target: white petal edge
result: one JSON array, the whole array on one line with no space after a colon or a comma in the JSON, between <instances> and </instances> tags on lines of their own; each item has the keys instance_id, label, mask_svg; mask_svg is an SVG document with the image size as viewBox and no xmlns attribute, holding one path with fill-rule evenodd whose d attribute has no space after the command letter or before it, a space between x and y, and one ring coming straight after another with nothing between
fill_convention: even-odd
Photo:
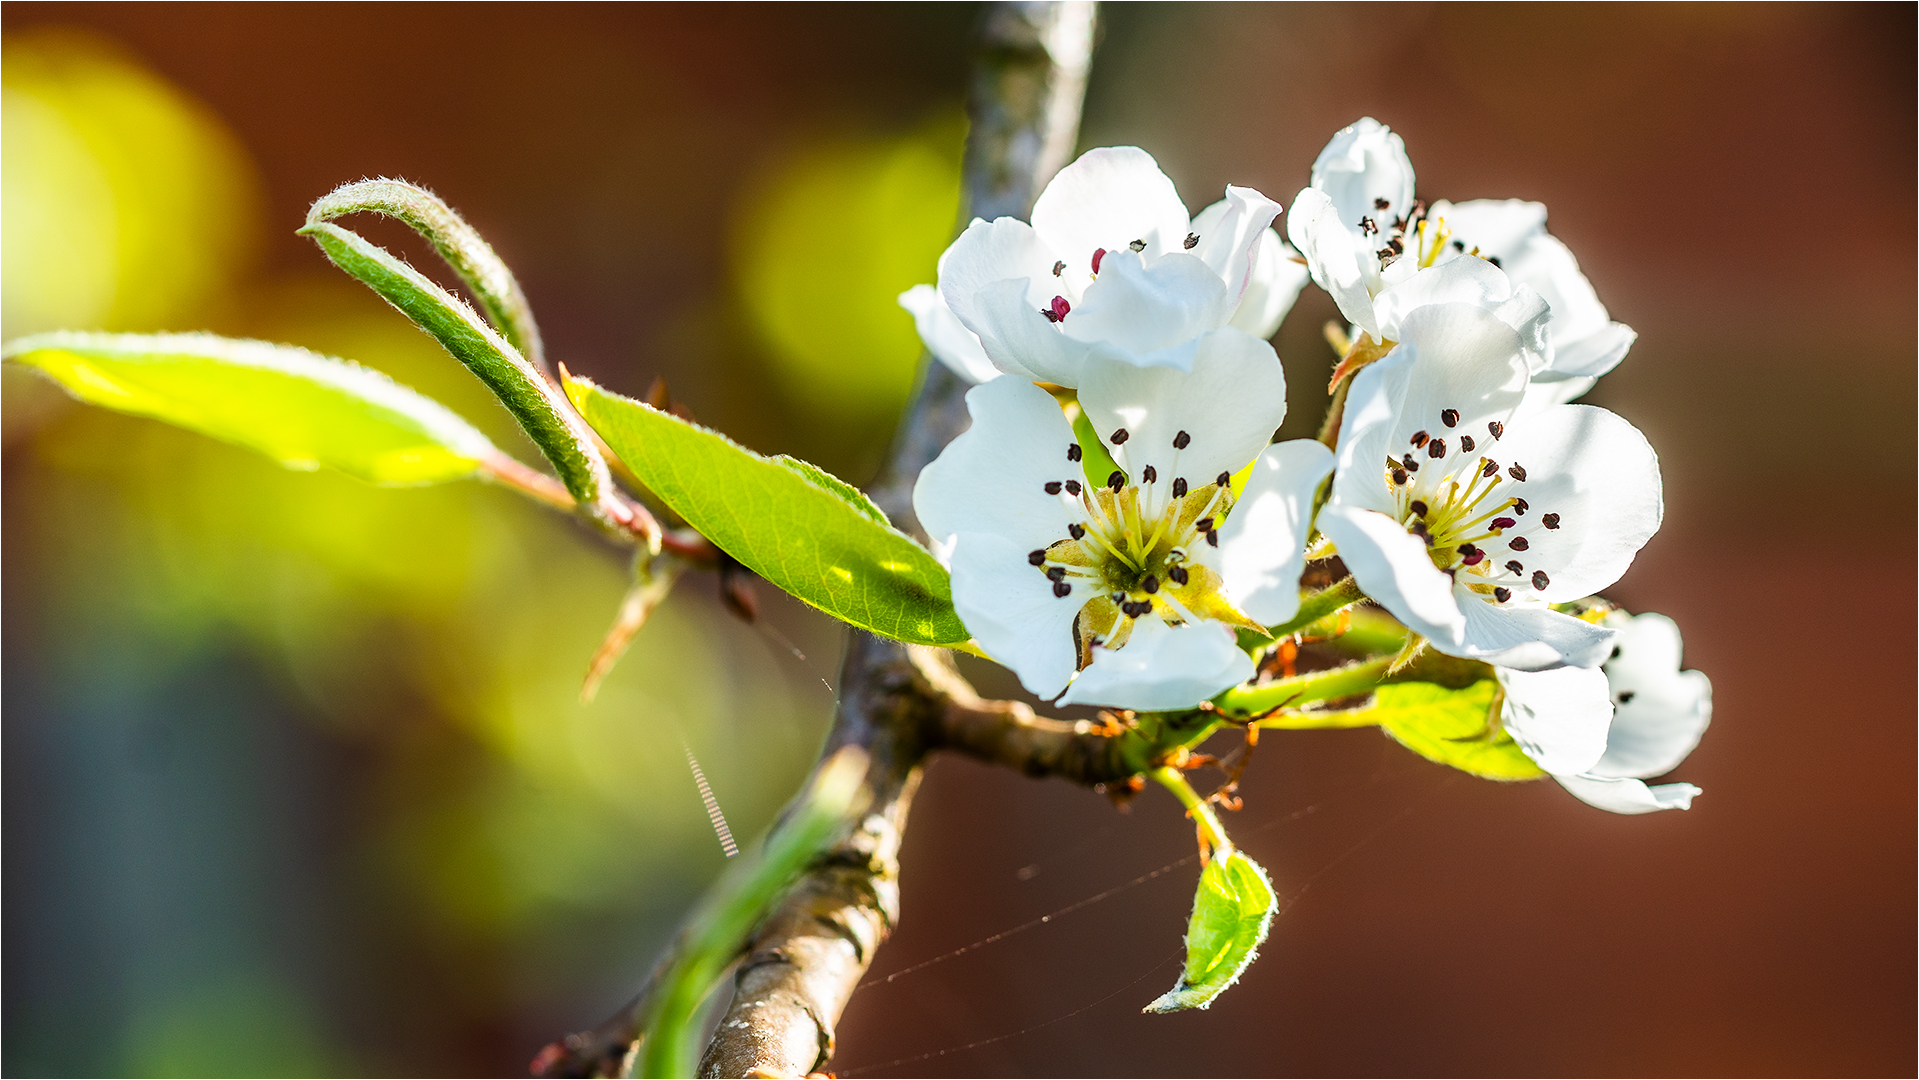
<instances>
[{"instance_id":1,"label":"white petal edge","mask_svg":"<svg viewBox=\"0 0 1919 1080\"><path fill-rule=\"evenodd\" d=\"M1014 672L1028 691L1043 698L1055 697L1073 676L1078 661L1072 626L1087 597L1057 597L1052 590L1053 583L1027 562L1025 548L1005 538L983 533L962 533L956 536L952 552L952 593L956 612L984 652Z\"/></svg>"},{"instance_id":2,"label":"white petal edge","mask_svg":"<svg viewBox=\"0 0 1919 1080\"><path fill-rule=\"evenodd\" d=\"M1624 815L1634 815L1672 809L1689 810L1693 799L1704 793L1699 787L1688 783L1649 785L1637 779L1581 775L1555 775L1554 779L1581 800L1597 808Z\"/></svg>"},{"instance_id":3,"label":"white petal edge","mask_svg":"<svg viewBox=\"0 0 1919 1080\"><path fill-rule=\"evenodd\" d=\"M1166 491L1176 477L1185 477L1193 488L1212 482L1218 472L1236 473L1260 453L1283 421L1286 413L1284 369L1270 344L1236 329L1220 328L1196 340L1188 372L1166 367L1139 367L1101 355L1087 361L1079 399L1087 417L1119 464L1139 483L1146 465L1154 466ZM1181 430L1190 437L1184 450L1173 446ZM1119 429L1128 433L1122 444L1110 442Z\"/></svg>"},{"instance_id":4,"label":"white petal edge","mask_svg":"<svg viewBox=\"0 0 1919 1080\"><path fill-rule=\"evenodd\" d=\"M1596 669L1566 667L1542 672L1528 672L1499 668L1495 671L1505 694L1501 721L1520 748L1549 774L1577 774L1589 770L1603 755L1613 712L1604 674Z\"/></svg>"},{"instance_id":5,"label":"white petal edge","mask_svg":"<svg viewBox=\"0 0 1919 1080\"><path fill-rule=\"evenodd\" d=\"M1543 604L1492 604L1471 593L1458 600L1467 624L1462 640L1456 647L1435 641L1436 649L1522 671L1539 672L1566 666L1596 669L1610 652L1616 632L1553 610Z\"/></svg>"},{"instance_id":6,"label":"white petal edge","mask_svg":"<svg viewBox=\"0 0 1919 1080\"><path fill-rule=\"evenodd\" d=\"M1145 240L1149 256L1182 249L1189 227L1188 213L1173 184L1149 154L1138 147L1122 146L1091 149L1054 176L1035 202L1031 220L1038 234L1068 265L1070 274L1090 270L1090 259L1095 249L1122 250L1134 240Z\"/></svg>"},{"instance_id":7,"label":"white petal edge","mask_svg":"<svg viewBox=\"0 0 1919 1080\"><path fill-rule=\"evenodd\" d=\"M1302 190L1296 197L1287 218L1287 236L1306 260L1313 280L1332 297L1346 319L1379 340L1379 326L1372 300L1373 290L1378 284L1377 258L1341 224L1339 211L1324 193L1310 187Z\"/></svg>"},{"instance_id":8,"label":"white petal edge","mask_svg":"<svg viewBox=\"0 0 1919 1080\"><path fill-rule=\"evenodd\" d=\"M973 423L922 470L913 490L914 512L929 537L942 546L958 533L994 533L1019 546L1021 554L1065 538L1070 518L1059 497L1045 493L1045 482L1076 478L1081 470L1067 458L1067 446L1075 441L1070 425L1052 396L1026 380L1008 374L970 389L965 397Z\"/></svg>"},{"instance_id":9,"label":"white petal edge","mask_svg":"<svg viewBox=\"0 0 1919 1080\"><path fill-rule=\"evenodd\" d=\"M1255 668L1250 658L1238 647L1233 629L1214 622L1169 627L1155 615L1139 619L1126 645L1116 651L1094 646L1093 661L1073 682L1058 703L1094 705L1149 711L1171 710L1190 707L1254 676Z\"/></svg>"},{"instance_id":10,"label":"white petal edge","mask_svg":"<svg viewBox=\"0 0 1919 1080\"><path fill-rule=\"evenodd\" d=\"M957 375L974 384L988 382L1000 374L987 355L977 335L965 327L947 306L934 285L921 283L898 296L898 304L913 316L917 332L929 352Z\"/></svg>"},{"instance_id":11,"label":"white petal edge","mask_svg":"<svg viewBox=\"0 0 1919 1080\"><path fill-rule=\"evenodd\" d=\"M1428 638L1443 651L1453 652L1462 647L1468 623L1454 595L1452 581L1432 564L1423 541L1409 533L1397 520L1372 510L1329 504L1321 510L1316 525L1333 543L1362 590L1410 628Z\"/></svg>"},{"instance_id":12,"label":"white petal edge","mask_svg":"<svg viewBox=\"0 0 1919 1080\"><path fill-rule=\"evenodd\" d=\"M1268 627L1289 621L1298 612L1299 586L1315 493L1334 467L1333 452L1315 440L1293 440L1267 447L1260 455L1237 504L1220 530L1220 561L1227 597L1242 612Z\"/></svg>"}]
</instances>

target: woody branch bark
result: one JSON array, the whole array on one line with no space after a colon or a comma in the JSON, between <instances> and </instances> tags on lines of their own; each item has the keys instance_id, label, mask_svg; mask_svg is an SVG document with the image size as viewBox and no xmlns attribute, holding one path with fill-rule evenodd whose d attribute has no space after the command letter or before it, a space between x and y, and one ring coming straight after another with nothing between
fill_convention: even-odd
<instances>
[{"instance_id":1,"label":"woody branch bark","mask_svg":"<svg viewBox=\"0 0 1919 1080\"><path fill-rule=\"evenodd\" d=\"M858 828L807 873L754 934L739 968L734 998L700 1064L702 1077L800 1076L822 1067L834 1051L834 1028L848 999L899 916L897 852L926 753L946 727L947 709L959 690L976 709L983 704L944 662L929 662L902 645L855 634L842 669L840 709L825 752L853 743L869 751L872 805ZM971 127L965 161L966 206L972 217L1027 216L1043 184L1066 163L1074 147L1092 45L1095 5L1082 2L996 3L986 10L970 97ZM929 363L873 497L899 524L915 529L909 495L919 472L966 425L965 384L939 363Z\"/></svg>"}]
</instances>

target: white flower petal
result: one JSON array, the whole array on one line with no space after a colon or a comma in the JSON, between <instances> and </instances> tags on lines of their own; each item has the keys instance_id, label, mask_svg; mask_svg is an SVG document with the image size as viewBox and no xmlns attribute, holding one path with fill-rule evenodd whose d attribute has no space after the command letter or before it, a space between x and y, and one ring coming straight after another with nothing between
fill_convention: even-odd
<instances>
[{"instance_id":1,"label":"white flower petal","mask_svg":"<svg viewBox=\"0 0 1919 1080\"><path fill-rule=\"evenodd\" d=\"M1242 494L1219 533L1220 561L1227 597L1241 612L1270 627L1291 620L1298 610L1300 580L1315 493L1333 468L1333 453L1317 440L1293 440L1269 446L1261 453Z\"/></svg>"},{"instance_id":2,"label":"white flower petal","mask_svg":"<svg viewBox=\"0 0 1919 1080\"><path fill-rule=\"evenodd\" d=\"M1124 146L1092 149L1058 173L1035 202L1032 217L1033 228L1069 267L1067 274L1090 274L1092 254L1098 249L1125 250L1134 240L1145 240L1148 257L1181 250L1189 228L1188 214L1173 185L1149 154L1137 147Z\"/></svg>"},{"instance_id":3,"label":"white flower petal","mask_svg":"<svg viewBox=\"0 0 1919 1080\"><path fill-rule=\"evenodd\" d=\"M1506 262L1517 256L1529 240L1545 233L1547 209L1543 203L1514 199L1500 200L1484 199L1455 203L1445 200L1436 201L1429 209L1429 219L1443 222L1454 239L1464 244L1468 252L1476 247L1482 257L1491 256Z\"/></svg>"},{"instance_id":4,"label":"white flower petal","mask_svg":"<svg viewBox=\"0 0 1919 1080\"><path fill-rule=\"evenodd\" d=\"M1377 294L1374 300L1381 335L1387 340L1405 341L1410 332L1403 324L1412 312L1427 306L1443 304L1466 304L1487 310L1514 330L1531 371L1545 368L1550 350L1549 328L1555 314L1544 298L1527 286L1518 285L1497 267L1480 258L1458 258L1408 275Z\"/></svg>"},{"instance_id":5,"label":"white flower petal","mask_svg":"<svg viewBox=\"0 0 1919 1080\"><path fill-rule=\"evenodd\" d=\"M1145 355L1177 344L1226 323L1236 299L1219 277L1200 260L1181 251L1147 263L1137 253L1124 249L1105 256L1099 278L1087 287L1080 302L1059 324L1060 332L1076 340L1091 343L1110 343L1129 355Z\"/></svg>"},{"instance_id":6,"label":"white flower petal","mask_svg":"<svg viewBox=\"0 0 1919 1080\"><path fill-rule=\"evenodd\" d=\"M1229 324L1262 339L1271 339L1289 313L1311 274L1293 249L1282 241L1276 231L1269 229L1264 234L1257 249L1253 278Z\"/></svg>"},{"instance_id":7,"label":"white flower petal","mask_svg":"<svg viewBox=\"0 0 1919 1080\"><path fill-rule=\"evenodd\" d=\"M1435 641L1436 649L1531 673L1569 666L1594 669L1607 657L1615 636L1612 631L1539 604L1494 604L1462 590L1459 604L1467 624L1458 647Z\"/></svg>"},{"instance_id":8,"label":"white flower petal","mask_svg":"<svg viewBox=\"0 0 1919 1080\"><path fill-rule=\"evenodd\" d=\"M938 288L948 307L961 322L977 334L985 335L977 323L980 291L990 284L1011 279L1027 283L1030 294L1022 296L1021 303L1037 310L1047 304L1053 294L1040 295L1048 286L1040 283L1053 281L1050 270L1057 259L1027 223L1005 216L989 223L976 218L944 252L938 263Z\"/></svg>"},{"instance_id":9,"label":"white flower petal","mask_svg":"<svg viewBox=\"0 0 1919 1080\"><path fill-rule=\"evenodd\" d=\"M1139 618L1126 644L1116 651L1094 646L1092 663L1081 672L1058 703L1094 705L1149 711L1188 708L1252 677L1256 671L1250 658L1238 647L1232 628L1212 622L1169 627L1155 615Z\"/></svg>"},{"instance_id":10,"label":"white flower petal","mask_svg":"<svg viewBox=\"0 0 1919 1080\"><path fill-rule=\"evenodd\" d=\"M1621 362L1636 339L1636 332L1624 324L1609 321L1602 326L1576 338L1561 334L1556 321L1554 325L1554 355L1548 371L1568 377L1596 378L1607 373Z\"/></svg>"},{"instance_id":11,"label":"white flower petal","mask_svg":"<svg viewBox=\"0 0 1919 1080\"><path fill-rule=\"evenodd\" d=\"M1368 217L1385 222L1409 212L1415 191L1415 175L1401 138L1368 116L1336 133L1313 164L1310 186L1325 193L1336 207L1342 224L1356 237L1360 237L1359 221ZM1376 199L1388 203L1383 209L1377 206Z\"/></svg>"},{"instance_id":12,"label":"white flower petal","mask_svg":"<svg viewBox=\"0 0 1919 1080\"><path fill-rule=\"evenodd\" d=\"M1368 595L1413 630L1425 636L1444 651L1455 652L1464 640L1468 621L1455 598L1452 581L1432 564L1423 541L1409 533L1397 520L1375 511L1330 503L1319 512L1316 525L1334 543L1347 568Z\"/></svg>"},{"instance_id":13,"label":"white flower petal","mask_svg":"<svg viewBox=\"0 0 1919 1080\"><path fill-rule=\"evenodd\" d=\"M1523 465L1529 479L1501 488L1502 493L1526 498L1531 508L1502 539L1510 545L1512 535L1526 536L1530 546L1523 558L1528 569L1548 572L1551 584L1538 595L1550 602L1570 601L1600 591L1616 582L1660 525L1664 511L1658 459L1642 434L1625 420L1601 408L1583 405L1555 405L1526 415L1509 428L1495 453L1506 463ZM1548 515L1557 515L1557 529L1545 528Z\"/></svg>"},{"instance_id":14,"label":"white flower petal","mask_svg":"<svg viewBox=\"0 0 1919 1080\"><path fill-rule=\"evenodd\" d=\"M1710 722L1712 710L1711 682L1701 671L1679 671L1681 646L1678 628L1670 618L1653 612L1633 616L1613 611L1604 622L1619 633L1612 656L1604 665L1615 707L1615 721L1604 758L1590 771L1597 776L1643 778L1661 775L1674 769L1698 744Z\"/></svg>"},{"instance_id":15,"label":"white flower petal","mask_svg":"<svg viewBox=\"0 0 1919 1080\"><path fill-rule=\"evenodd\" d=\"M1529 384L1525 400L1520 409L1520 413L1529 413L1549 406L1568 403L1588 392L1596 383L1597 379L1593 377L1563 377L1549 371L1536 374Z\"/></svg>"},{"instance_id":16,"label":"white flower petal","mask_svg":"<svg viewBox=\"0 0 1919 1080\"><path fill-rule=\"evenodd\" d=\"M1540 673L1497 669L1497 676L1505 693L1502 715L1502 723L1521 749L1549 774L1578 774L1591 768L1603 755L1613 712L1603 671L1585 668L1561 668Z\"/></svg>"},{"instance_id":17,"label":"white flower petal","mask_svg":"<svg viewBox=\"0 0 1919 1080\"><path fill-rule=\"evenodd\" d=\"M1309 187L1299 192L1287 217L1288 238L1305 258L1313 280L1332 297L1346 319L1379 340L1379 328L1371 293L1378 284L1378 261L1371 246L1343 225L1339 210L1325 193Z\"/></svg>"},{"instance_id":18,"label":"white flower petal","mask_svg":"<svg viewBox=\"0 0 1919 1080\"><path fill-rule=\"evenodd\" d=\"M921 283L899 295L898 304L913 316L919 336L934 357L972 384L987 382L1001 374L988 357L978 337L964 326L946 305L935 286Z\"/></svg>"},{"instance_id":19,"label":"white flower petal","mask_svg":"<svg viewBox=\"0 0 1919 1080\"><path fill-rule=\"evenodd\" d=\"M1203 211L1193 223L1193 232L1198 238L1192 252L1226 283L1229 297L1238 304L1256 276L1258 249L1271 224L1281 211L1281 206L1254 189L1229 185L1224 199Z\"/></svg>"},{"instance_id":20,"label":"white flower petal","mask_svg":"<svg viewBox=\"0 0 1919 1080\"><path fill-rule=\"evenodd\" d=\"M1076 443L1071 428L1051 394L1018 377L1007 375L975 387L966 394L973 425L947 445L938 458L923 469L914 489L914 509L924 531L939 544L960 533L993 533L1018 546L1020 557L1066 537L1070 518L1060 497L1044 491L1046 482L1080 478L1080 467L1067 458L1067 446Z\"/></svg>"},{"instance_id":21,"label":"white flower petal","mask_svg":"<svg viewBox=\"0 0 1919 1080\"><path fill-rule=\"evenodd\" d=\"M975 330L994 365L1010 374L1034 381L1043 381L1076 387L1088 355L1109 347L1068 337L1035 306L1027 302L1028 284L1024 280L1010 279L987 285L976 294L975 318L968 326Z\"/></svg>"},{"instance_id":22,"label":"white flower petal","mask_svg":"<svg viewBox=\"0 0 1919 1080\"><path fill-rule=\"evenodd\" d=\"M1195 345L1190 373L1166 367L1140 367L1098 355L1087 362L1080 389L1080 404L1119 464L1140 484L1145 466L1154 466L1161 490L1169 490L1173 479L1184 477L1194 488L1213 482L1218 473L1239 471L1267 445L1286 414L1284 371L1270 344L1227 326L1202 336ZM1189 436L1183 449L1174 446L1181 431ZM1112 437L1122 429L1127 436L1115 445Z\"/></svg>"},{"instance_id":23,"label":"white flower petal","mask_svg":"<svg viewBox=\"0 0 1919 1080\"><path fill-rule=\"evenodd\" d=\"M1701 789L1689 783L1674 783L1649 786L1640 780L1583 775L1555 775L1555 779L1581 800L1597 808L1620 814L1639 814L1670 809L1690 809L1692 799L1703 793Z\"/></svg>"},{"instance_id":24,"label":"white flower petal","mask_svg":"<svg viewBox=\"0 0 1919 1080\"><path fill-rule=\"evenodd\" d=\"M961 533L956 537L952 555L952 589L955 611L986 653L1016 673L1027 690L1045 699L1055 696L1072 677L1078 661L1072 626L1087 597L1083 595L1055 596L1052 582L1027 561L1027 548L1003 537L984 533Z\"/></svg>"}]
</instances>

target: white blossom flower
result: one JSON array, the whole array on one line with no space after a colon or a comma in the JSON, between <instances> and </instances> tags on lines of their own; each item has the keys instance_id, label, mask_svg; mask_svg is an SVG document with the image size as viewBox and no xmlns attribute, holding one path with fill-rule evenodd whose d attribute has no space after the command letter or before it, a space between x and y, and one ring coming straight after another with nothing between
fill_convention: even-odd
<instances>
[{"instance_id":1,"label":"white blossom flower","mask_svg":"<svg viewBox=\"0 0 1919 1080\"><path fill-rule=\"evenodd\" d=\"M1468 303L1424 305L1403 316L1400 343L1387 357L1359 371L1350 390L1331 495L1317 521L1365 592L1441 651L1527 671L1602 663L1614 632L1551 610L1548 604L1582 598L1615 582L1660 524L1663 508L1657 458L1638 430L1610 412L1590 406L1558 404L1520 411L1529 383L1520 334L1486 309Z\"/></svg>"},{"instance_id":2,"label":"white blossom flower","mask_svg":"<svg viewBox=\"0 0 1919 1080\"><path fill-rule=\"evenodd\" d=\"M1485 286L1503 302L1516 296L1544 301L1552 310L1550 337L1528 352L1536 403L1563 403L1581 395L1622 360L1635 338L1629 327L1613 322L1567 247L1545 231L1546 208L1541 204L1514 200L1479 200L1455 204L1441 201L1428 208L1414 197L1414 170L1399 136L1369 117L1337 133L1315 162L1310 186L1298 194L1288 221L1289 236L1306 258L1314 280L1331 294L1347 319L1380 343L1398 340L1386 297L1434 269L1456 261L1488 263L1504 275L1500 284ZM1401 301L1402 312L1418 303Z\"/></svg>"},{"instance_id":3,"label":"white blossom flower","mask_svg":"<svg viewBox=\"0 0 1919 1080\"><path fill-rule=\"evenodd\" d=\"M1601 756L1594 765L1575 774L1555 774L1560 783L1586 803L1617 813L1634 814L1673 808L1687 809L1701 789L1688 783L1644 784L1644 779L1669 773L1698 745L1712 717L1711 681L1700 671L1681 670L1681 638L1676 624L1666 616L1648 612L1635 616L1614 610L1603 621L1619 634L1603 668L1613 716Z\"/></svg>"},{"instance_id":4,"label":"white blossom flower","mask_svg":"<svg viewBox=\"0 0 1919 1080\"><path fill-rule=\"evenodd\" d=\"M1086 476L1083 450L1054 397L1025 379L1004 375L967 393L973 424L922 472L914 493L915 512L951 568L954 606L982 649L1015 671L1032 693L1064 702L1153 710L1189 707L1253 676L1253 663L1237 644L1234 630L1280 623L1294 615L1314 494L1332 467L1332 453L1312 440L1267 445L1285 414L1284 374L1270 345L1228 326L1197 338L1190 372L1095 354L1084 367L1078 402L1120 468L1104 478ZM1250 462L1256 466L1236 501L1230 478Z\"/></svg>"},{"instance_id":5,"label":"white blossom flower","mask_svg":"<svg viewBox=\"0 0 1919 1080\"><path fill-rule=\"evenodd\" d=\"M974 221L940 258L939 297L998 370L1034 380L1076 387L1089 357L1101 355L1140 365L1191 369L1195 340L1209 330L1231 325L1258 336L1270 336L1303 285L1304 278L1269 226L1281 207L1251 188L1228 186L1225 199L1190 219L1171 182L1146 152L1130 146L1091 150L1059 173L1036 200L1030 225L1013 218ZM943 321L911 290L900 299L914 313L930 349L962 375L975 370L968 346L940 328Z\"/></svg>"},{"instance_id":6,"label":"white blossom flower","mask_svg":"<svg viewBox=\"0 0 1919 1080\"><path fill-rule=\"evenodd\" d=\"M913 316L921 340L934 357L965 380L976 384L989 381L1001 374L987 355L978 336L964 326L947 306L934 285L920 284L899 295L898 304Z\"/></svg>"}]
</instances>

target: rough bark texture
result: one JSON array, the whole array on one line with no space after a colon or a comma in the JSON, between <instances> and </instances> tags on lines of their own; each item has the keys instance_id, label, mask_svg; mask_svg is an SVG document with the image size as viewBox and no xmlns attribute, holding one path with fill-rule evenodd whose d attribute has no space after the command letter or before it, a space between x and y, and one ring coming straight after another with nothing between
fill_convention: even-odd
<instances>
[{"instance_id":1,"label":"rough bark texture","mask_svg":"<svg viewBox=\"0 0 1919 1080\"><path fill-rule=\"evenodd\" d=\"M849 997L899 916L897 851L926 751L949 725L948 707L960 687L969 703L980 703L945 661L915 655L902 645L855 633L842 672L840 708L825 753L851 742L872 755L868 779L875 800L858 829L809 871L754 934L738 972L735 996L701 1064L702 1077L801 1076L821 1068L833 1052L833 1029ZM1073 149L1091 49L1094 13L1091 2L993 4L986 12L970 105L972 125L964 170L969 215L1026 217L1041 187L1067 160ZM909 503L917 473L967 424L963 383L942 365L931 361L872 496L901 526L917 531Z\"/></svg>"}]
</instances>

